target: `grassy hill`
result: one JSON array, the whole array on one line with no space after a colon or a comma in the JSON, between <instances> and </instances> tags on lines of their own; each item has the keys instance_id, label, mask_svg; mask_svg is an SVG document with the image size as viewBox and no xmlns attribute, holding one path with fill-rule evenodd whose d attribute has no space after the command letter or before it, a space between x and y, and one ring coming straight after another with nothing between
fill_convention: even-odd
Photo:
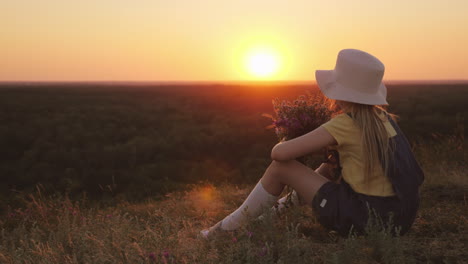
<instances>
[{"instance_id":1,"label":"grassy hill","mask_svg":"<svg viewBox=\"0 0 468 264\"><path fill-rule=\"evenodd\" d=\"M39 190L26 199L25 206L10 210L7 216L0 220L0 263L7 263L466 263L468 256L466 249L468 238L468 205L466 196L468 188L466 160L466 145L459 149L459 138L453 136L439 139L429 144L418 146L418 156L422 163L427 177L421 192L421 207L412 230L406 236L393 238L376 226L369 226L369 235L344 239L325 230L318 224L310 207L292 208L278 217L267 213L267 217L259 222L253 222L236 232L223 233L208 242L197 237L198 231L215 223L240 205L253 186L225 184L220 185L202 184L191 185L184 191L169 193L162 199L135 203L122 201L112 206L102 206L85 198L75 201L62 197L44 197Z\"/></svg>"}]
</instances>

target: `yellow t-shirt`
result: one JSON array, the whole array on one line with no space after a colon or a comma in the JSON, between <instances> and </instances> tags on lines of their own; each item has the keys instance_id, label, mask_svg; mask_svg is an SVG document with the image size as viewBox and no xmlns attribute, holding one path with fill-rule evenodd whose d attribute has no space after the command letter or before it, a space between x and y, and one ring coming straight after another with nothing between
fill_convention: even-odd
<instances>
[{"instance_id":1,"label":"yellow t-shirt","mask_svg":"<svg viewBox=\"0 0 468 264\"><path fill-rule=\"evenodd\" d=\"M378 159L379 164L370 178L367 185L364 178L364 172L362 148L361 132L351 117L344 113L336 116L326 123L322 125L335 139L338 143L337 148L340 157L340 161L342 168L342 177L351 187L356 192L368 195L377 196L391 196L395 195L392 185L388 178L385 175ZM388 120L384 122L384 124L388 132L390 137L396 136L396 132Z\"/></svg>"}]
</instances>

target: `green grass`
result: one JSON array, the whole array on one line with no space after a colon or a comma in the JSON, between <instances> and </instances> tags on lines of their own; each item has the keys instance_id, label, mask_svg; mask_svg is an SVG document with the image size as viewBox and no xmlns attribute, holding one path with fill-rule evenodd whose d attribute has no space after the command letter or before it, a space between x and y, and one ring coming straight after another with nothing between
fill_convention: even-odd
<instances>
[{"instance_id":1,"label":"green grass","mask_svg":"<svg viewBox=\"0 0 468 264\"><path fill-rule=\"evenodd\" d=\"M111 205L98 204L83 197L76 202L64 197L42 195L40 186L35 194L25 198L24 207L10 208L8 213L0 219L0 263L467 263L468 221L468 202L466 197L468 188L467 163L467 147L463 134L456 131L452 136L436 137L430 141L421 141L415 145L415 150L426 174L426 180L421 190L421 207L414 225L408 234L402 237L392 237L384 230L371 225L367 236L351 236L345 240L319 226L310 207L293 208L278 217L267 214L264 220L253 222L238 231L218 234L213 240L207 241L197 238L198 231L215 223L240 205L252 186L239 186L228 184L214 186L206 182L188 186L186 191L171 192L162 199L136 203L116 201Z\"/></svg>"}]
</instances>

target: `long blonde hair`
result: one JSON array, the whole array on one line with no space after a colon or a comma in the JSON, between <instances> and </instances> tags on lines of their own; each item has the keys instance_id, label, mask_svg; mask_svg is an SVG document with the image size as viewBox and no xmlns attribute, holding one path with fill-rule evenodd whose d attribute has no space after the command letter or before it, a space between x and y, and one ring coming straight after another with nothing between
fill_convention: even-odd
<instances>
[{"instance_id":1,"label":"long blonde hair","mask_svg":"<svg viewBox=\"0 0 468 264\"><path fill-rule=\"evenodd\" d=\"M337 101L336 104L340 107L342 112L350 113L356 125L360 128L361 132L364 173L364 179L367 184L372 174L379 165L381 165L385 175L389 167L390 156L394 149L394 145L390 143L389 136L384 124L384 121L388 118L395 120L396 116L387 112L383 107L375 105L367 105L356 103L341 101Z\"/></svg>"}]
</instances>

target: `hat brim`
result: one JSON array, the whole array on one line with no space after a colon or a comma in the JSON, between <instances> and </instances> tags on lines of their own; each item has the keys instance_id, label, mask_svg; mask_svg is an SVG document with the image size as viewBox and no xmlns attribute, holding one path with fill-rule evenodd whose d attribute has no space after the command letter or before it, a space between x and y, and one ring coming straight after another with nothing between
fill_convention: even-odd
<instances>
[{"instance_id":1,"label":"hat brim","mask_svg":"<svg viewBox=\"0 0 468 264\"><path fill-rule=\"evenodd\" d=\"M372 94L359 92L361 91L351 90L343 86L336 81L336 75L334 70L317 70L315 73L316 81L319 88L325 96L331 99L351 102L369 105L389 105L386 99L387 91L386 87L382 81L377 91L379 92Z\"/></svg>"}]
</instances>

